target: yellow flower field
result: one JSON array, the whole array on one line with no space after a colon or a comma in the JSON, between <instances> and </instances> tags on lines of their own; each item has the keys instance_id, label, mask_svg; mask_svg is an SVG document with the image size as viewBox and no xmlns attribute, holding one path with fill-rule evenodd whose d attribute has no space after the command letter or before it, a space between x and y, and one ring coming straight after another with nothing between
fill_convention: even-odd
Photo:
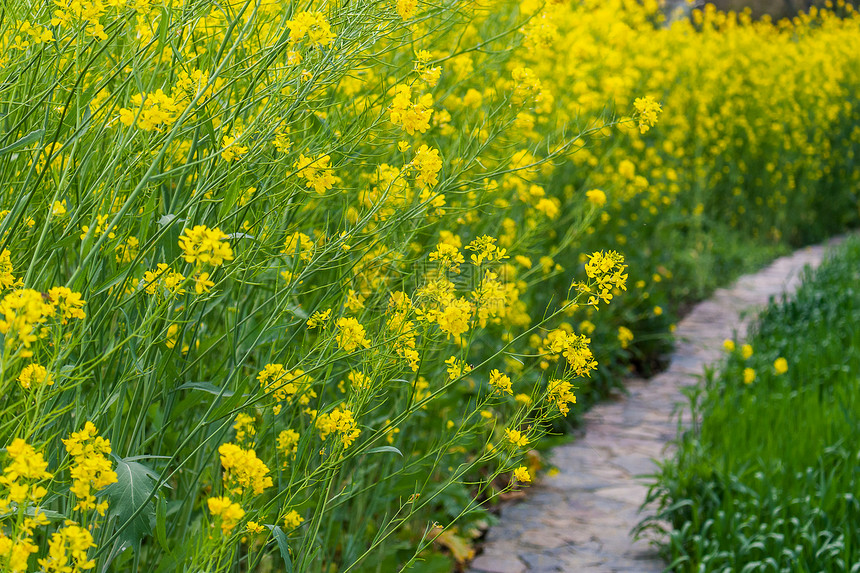
<instances>
[{"instance_id":1,"label":"yellow flower field","mask_svg":"<svg viewBox=\"0 0 860 573\"><path fill-rule=\"evenodd\" d=\"M832 234L857 223L860 168L860 17L843 1L778 24L708 9L665 14L654 0L312 2L165 0L11 0L0 18L0 331L3 337L0 384L0 570L13 572L148 571L441 571L468 557L467 545L496 496L532 481L539 464L529 450L587 402L605 394L631 365L643 369L665 349L677 308L781 249Z\"/></svg>"}]
</instances>

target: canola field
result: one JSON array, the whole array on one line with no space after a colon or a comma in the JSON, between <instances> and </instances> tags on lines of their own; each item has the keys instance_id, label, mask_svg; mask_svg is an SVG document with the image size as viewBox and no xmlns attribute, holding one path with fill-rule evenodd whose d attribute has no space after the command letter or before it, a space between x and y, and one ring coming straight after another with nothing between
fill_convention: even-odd
<instances>
[{"instance_id":1,"label":"canola field","mask_svg":"<svg viewBox=\"0 0 860 573\"><path fill-rule=\"evenodd\" d=\"M491 502L532 482L541 462L533 447L615 386L629 369L651 370L670 343L673 317L685 304L791 245L811 242L857 224L860 171L860 16L842 1L778 23L705 9L664 12L654 0L478 0L341 0L289 3L270 0L10 0L0 15L0 448L0 570L12 572L151 571L259 572L447 571L468 559Z\"/></svg>"}]
</instances>

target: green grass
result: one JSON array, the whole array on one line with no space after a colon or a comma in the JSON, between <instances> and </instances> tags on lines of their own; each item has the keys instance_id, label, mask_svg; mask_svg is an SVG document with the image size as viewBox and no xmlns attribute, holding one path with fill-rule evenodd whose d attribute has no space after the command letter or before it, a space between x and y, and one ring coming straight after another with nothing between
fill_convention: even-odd
<instances>
[{"instance_id":1,"label":"green grass","mask_svg":"<svg viewBox=\"0 0 860 573\"><path fill-rule=\"evenodd\" d=\"M703 386L691 393L691 406L698 424L680 435L677 456L663 464L648 500L658 502L658 512L640 525L641 529L660 529L658 519L672 523L664 549L674 571L805 572L860 571L860 456L860 259L860 241L852 238L816 271L807 273L799 290L791 299L773 302L760 316L747 339L754 353L745 360L739 348L729 354L718 375L709 371ZM776 374L774 360L784 357L789 367L785 374ZM754 369L757 377L750 385L743 382L745 367Z\"/></svg>"}]
</instances>

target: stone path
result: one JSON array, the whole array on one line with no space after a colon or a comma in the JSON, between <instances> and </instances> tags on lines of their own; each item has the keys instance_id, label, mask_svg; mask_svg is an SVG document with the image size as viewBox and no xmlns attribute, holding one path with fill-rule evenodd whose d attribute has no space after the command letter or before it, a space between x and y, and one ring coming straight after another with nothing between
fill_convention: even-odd
<instances>
[{"instance_id":1,"label":"stone path","mask_svg":"<svg viewBox=\"0 0 860 573\"><path fill-rule=\"evenodd\" d=\"M679 324L675 334L678 341L668 370L648 380L627 380L628 395L597 405L585 415L586 436L552 451L551 462L560 470L557 475L544 477L522 501L502 508L500 523L488 532L482 554L472 562L470 573L547 573L551 572L660 573L666 566L646 540L633 543L629 532L643 517L637 513L648 492L643 479L635 476L654 472L654 459L666 454L666 444L676 436L677 424L676 404L684 401L681 388L695 384L706 366L720 359L723 339L745 334L748 323L770 298L797 288L801 271L806 265L817 266L826 247L817 245L776 260L762 271L743 277L730 287L716 291L712 298L697 305Z\"/></svg>"}]
</instances>

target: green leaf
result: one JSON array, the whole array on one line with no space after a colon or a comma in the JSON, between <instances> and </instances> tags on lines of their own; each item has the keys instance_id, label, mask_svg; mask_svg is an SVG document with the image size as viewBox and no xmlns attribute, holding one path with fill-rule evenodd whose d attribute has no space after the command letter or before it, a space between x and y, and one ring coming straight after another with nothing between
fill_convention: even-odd
<instances>
[{"instance_id":1,"label":"green leaf","mask_svg":"<svg viewBox=\"0 0 860 573\"><path fill-rule=\"evenodd\" d=\"M286 534L284 532L279 526L272 526L272 533L277 543L283 560L285 565L285 573L292 573L293 569L290 555L290 551Z\"/></svg>"},{"instance_id":2,"label":"green leaf","mask_svg":"<svg viewBox=\"0 0 860 573\"><path fill-rule=\"evenodd\" d=\"M234 392L229 390L223 389L214 385L213 383L204 381L200 382L186 382L177 387L176 390L191 389L200 390L215 395L219 395L225 397L230 397L234 395Z\"/></svg>"},{"instance_id":3,"label":"green leaf","mask_svg":"<svg viewBox=\"0 0 860 573\"><path fill-rule=\"evenodd\" d=\"M3 148L0 148L0 156L25 146L32 142L40 140L46 131L43 129L37 129L24 136L11 144Z\"/></svg>"},{"instance_id":4,"label":"green leaf","mask_svg":"<svg viewBox=\"0 0 860 573\"><path fill-rule=\"evenodd\" d=\"M166 531L166 499L159 497L156 507L156 539L163 550L169 550L169 544Z\"/></svg>"},{"instance_id":5,"label":"green leaf","mask_svg":"<svg viewBox=\"0 0 860 573\"><path fill-rule=\"evenodd\" d=\"M167 47L169 27L169 22L170 20L168 12L166 8L162 7L161 11L161 15L157 32L158 40L159 52Z\"/></svg>"},{"instance_id":6,"label":"green leaf","mask_svg":"<svg viewBox=\"0 0 860 573\"><path fill-rule=\"evenodd\" d=\"M156 515L156 505L154 497L150 498L155 490L159 475L139 462L116 458L117 464L116 469L117 481L104 489L103 495L108 498L110 515L115 521L116 525L122 529L118 539L125 546L139 543L143 537L152 533L152 525ZM143 504L147 506L135 516L134 515Z\"/></svg>"},{"instance_id":7,"label":"green leaf","mask_svg":"<svg viewBox=\"0 0 860 573\"><path fill-rule=\"evenodd\" d=\"M382 446L378 447L372 448L364 452L368 454L377 453L390 452L398 454L399 456L403 457L402 452L398 448L391 446Z\"/></svg>"}]
</instances>

